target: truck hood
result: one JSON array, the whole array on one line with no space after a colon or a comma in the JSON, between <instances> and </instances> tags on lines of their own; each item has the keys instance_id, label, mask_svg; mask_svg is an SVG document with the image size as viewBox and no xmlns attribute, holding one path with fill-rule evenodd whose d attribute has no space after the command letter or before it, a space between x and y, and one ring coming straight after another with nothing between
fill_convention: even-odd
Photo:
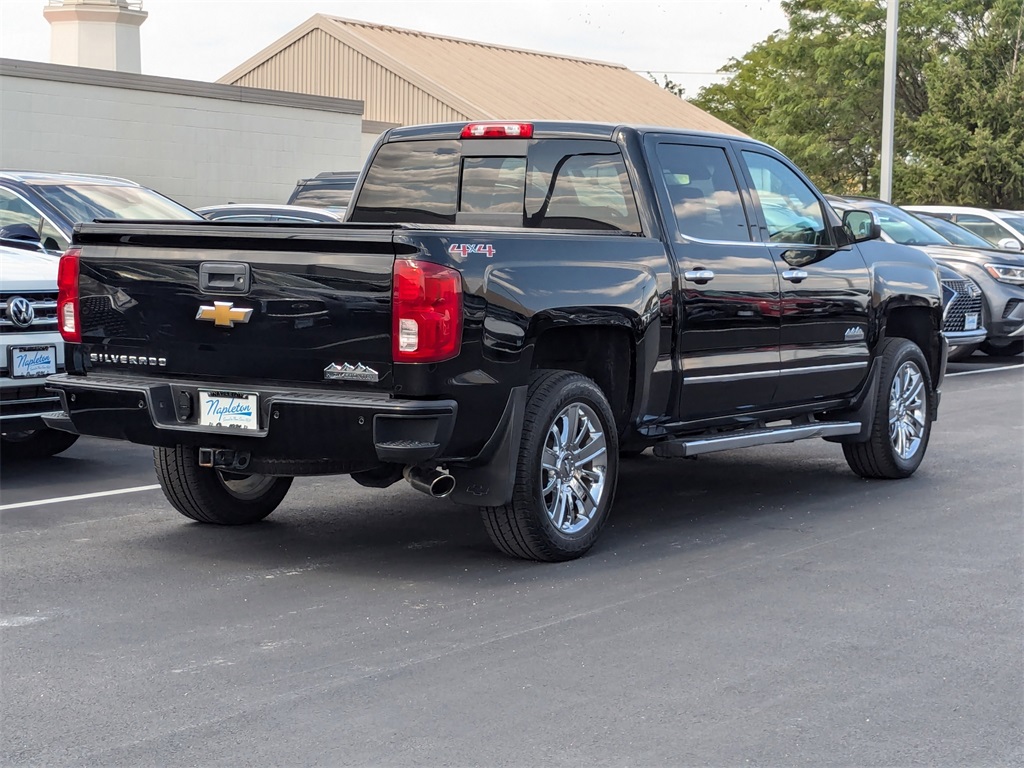
<instances>
[{"instance_id":1,"label":"truck hood","mask_svg":"<svg viewBox=\"0 0 1024 768\"><path fill-rule=\"evenodd\" d=\"M0 289L5 293L36 291L55 291L57 286L57 273L59 257L36 252L0 246Z\"/></svg>"}]
</instances>

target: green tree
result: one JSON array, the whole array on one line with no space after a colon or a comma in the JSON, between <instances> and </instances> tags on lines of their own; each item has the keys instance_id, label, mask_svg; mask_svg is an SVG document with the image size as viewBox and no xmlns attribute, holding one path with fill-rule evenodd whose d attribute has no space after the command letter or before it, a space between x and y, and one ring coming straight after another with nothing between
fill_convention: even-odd
<instances>
[{"instance_id":1,"label":"green tree","mask_svg":"<svg viewBox=\"0 0 1024 768\"><path fill-rule=\"evenodd\" d=\"M993 2L987 12L961 31L962 42L950 52L927 63L924 71L929 107L917 121L905 127L907 153L895 191L903 197L923 202L945 202L1007 208L1024 208L1024 1Z\"/></svg>"},{"instance_id":2,"label":"green tree","mask_svg":"<svg viewBox=\"0 0 1024 768\"><path fill-rule=\"evenodd\" d=\"M1024 181L1024 89L1021 84L1023 0L901 0L896 93L897 113L894 191L898 201L942 200L1017 207L1024 201L1021 186ZM885 0L783 0L790 28L769 37L723 69L731 79L703 89L693 103L786 153L826 191L874 195L878 193L886 5Z\"/></svg>"}]
</instances>

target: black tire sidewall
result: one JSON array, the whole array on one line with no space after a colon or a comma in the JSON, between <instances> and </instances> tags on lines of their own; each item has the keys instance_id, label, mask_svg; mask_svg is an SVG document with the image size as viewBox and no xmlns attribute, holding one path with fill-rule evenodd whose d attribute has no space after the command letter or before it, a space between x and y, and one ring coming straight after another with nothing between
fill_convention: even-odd
<instances>
[{"instance_id":1,"label":"black tire sidewall","mask_svg":"<svg viewBox=\"0 0 1024 768\"><path fill-rule=\"evenodd\" d=\"M524 441L521 447L514 503L523 510L528 508L537 525L543 528L543 535L551 547L564 555L574 555L590 548L607 522L616 490L618 467L618 444L614 416L600 388L589 379L577 373L554 374L565 379L554 391L541 396L541 402L534 402L539 406L532 414L528 405L527 418L533 418L533 424L524 430ZM608 464L603 495L591 522L578 533L568 534L556 528L548 516L541 491L541 461L544 443L555 418L564 408L574 402L583 403L591 408L598 416L605 439Z\"/></svg>"},{"instance_id":2,"label":"black tire sidewall","mask_svg":"<svg viewBox=\"0 0 1024 768\"><path fill-rule=\"evenodd\" d=\"M1024 340L1016 339L1004 339L1002 345L987 340L980 345L981 351L990 356L999 357L1010 357L1019 356L1024 353Z\"/></svg>"},{"instance_id":3,"label":"black tire sidewall","mask_svg":"<svg viewBox=\"0 0 1024 768\"><path fill-rule=\"evenodd\" d=\"M923 353L917 345L906 339L894 340L894 349L883 370L882 389L879 393L875 428L879 430L878 438L883 441L888 450L890 462L903 474L908 475L916 471L922 462L929 444L934 415L935 403L934 388L931 384L929 367ZM903 459L897 452L890 439L888 427L889 423L890 393L896 374L908 360L916 364L923 378L926 391L925 401L927 410L922 441L918 449L910 459Z\"/></svg>"},{"instance_id":4,"label":"black tire sidewall","mask_svg":"<svg viewBox=\"0 0 1024 768\"><path fill-rule=\"evenodd\" d=\"M198 462L198 448L180 445L173 448L154 448L154 464L161 487L168 500L182 515L199 522L223 525L246 525L260 521L277 508L292 484L292 477L278 477L260 496L249 499L240 498L224 487L215 469L200 466Z\"/></svg>"}]
</instances>

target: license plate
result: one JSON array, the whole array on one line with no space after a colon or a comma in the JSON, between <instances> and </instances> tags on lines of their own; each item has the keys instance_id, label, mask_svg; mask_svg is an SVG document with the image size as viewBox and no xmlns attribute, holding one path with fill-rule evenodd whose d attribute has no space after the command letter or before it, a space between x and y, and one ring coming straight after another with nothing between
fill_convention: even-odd
<instances>
[{"instance_id":1,"label":"license plate","mask_svg":"<svg viewBox=\"0 0 1024 768\"><path fill-rule=\"evenodd\" d=\"M9 368L12 378L31 378L44 377L56 373L56 345L40 345L38 346L14 346L9 349Z\"/></svg>"},{"instance_id":2,"label":"license plate","mask_svg":"<svg viewBox=\"0 0 1024 768\"><path fill-rule=\"evenodd\" d=\"M199 391L199 425L204 426L224 427L245 430L258 430L258 395L253 393L243 393L220 391Z\"/></svg>"},{"instance_id":3,"label":"license plate","mask_svg":"<svg viewBox=\"0 0 1024 768\"><path fill-rule=\"evenodd\" d=\"M973 330L977 330L979 326L978 321L979 321L979 317L977 313L970 313L965 316L965 320L964 329L968 331Z\"/></svg>"}]
</instances>

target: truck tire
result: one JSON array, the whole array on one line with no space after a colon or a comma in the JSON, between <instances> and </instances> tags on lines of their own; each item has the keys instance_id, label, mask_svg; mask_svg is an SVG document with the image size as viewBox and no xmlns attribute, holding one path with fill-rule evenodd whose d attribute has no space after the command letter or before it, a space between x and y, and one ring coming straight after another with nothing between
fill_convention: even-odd
<instances>
[{"instance_id":1,"label":"truck tire","mask_svg":"<svg viewBox=\"0 0 1024 768\"><path fill-rule=\"evenodd\" d=\"M498 549L512 557L549 562L565 561L580 557L590 549L607 521L614 497L619 458L615 420L605 395L591 379L575 372L542 370L532 375L529 387L512 501L504 506L482 508L482 516L489 536Z\"/></svg>"},{"instance_id":2,"label":"truck tire","mask_svg":"<svg viewBox=\"0 0 1024 768\"><path fill-rule=\"evenodd\" d=\"M844 443L843 448L845 457L850 467L856 474L866 478L895 479L909 477L919 467L926 451L931 431L934 396L926 360L919 347L908 339L894 337L884 341L881 350L880 385L871 427L871 436L866 443Z\"/></svg>"},{"instance_id":3,"label":"truck tire","mask_svg":"<svg viewBox=\"0 0 1024 768\"><path fill-rule=\"evenodd\" d=\"M0 453L5 461L26 460L36 460L50 457L69 449L78 439L79 435L47 428L40 429L11 432L0 437Z\"/></svg>"},{"instance_id":4,"label":"truck tire","mask_svg":"<svg viewBox=\"0 0 1024 768\"><path fill-rule=\"evenodd\" d=\"M198 465L198 448L179 445L173 448L154 448L154 465L159 482L168 501L183 515L198 522L222 525L245 525L260 521L276 509L287 493L294 478L263 475L248 475L231 473Z\"/></svg>"}]
</instances>

